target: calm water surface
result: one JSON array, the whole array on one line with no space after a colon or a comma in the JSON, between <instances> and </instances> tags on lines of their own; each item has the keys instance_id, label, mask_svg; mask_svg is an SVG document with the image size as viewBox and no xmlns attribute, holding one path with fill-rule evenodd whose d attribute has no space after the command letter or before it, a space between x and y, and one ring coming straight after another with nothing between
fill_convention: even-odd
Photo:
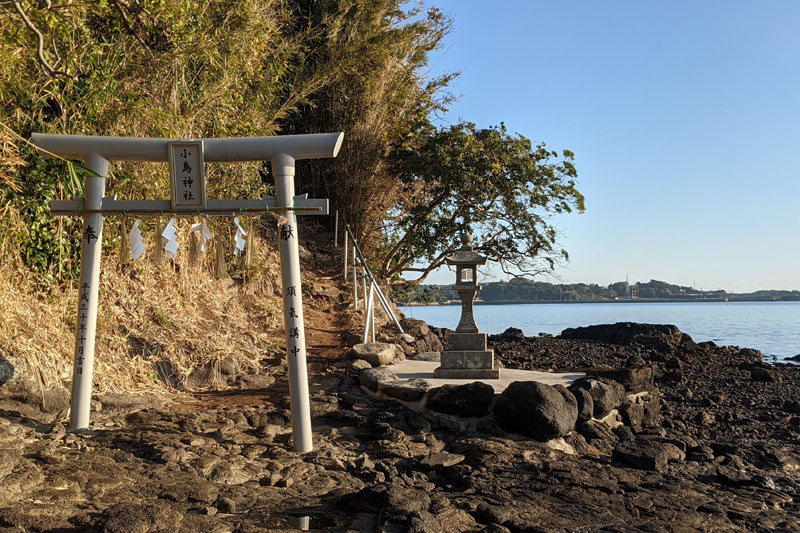
<instances>
[{"instance_id":1,"label":"calm water surface","mask_svg":"<svg viewBox=\"0 0 800 533\"><path fill-rule=\"evenodd\" d=\"M476 321L482 331L492 334L500 333L509 327L521 328L528 337L542 333L558 334L565 328L626 321L633 322L677 325L681 331L689 334L697 342L712 341L721 346L732 345L757 349L763 352L768 360L773 356L780 360L800 353L800 302L711 302L707 303L610 303L479 305L475 306ZM420 306L403 308L406 316L422 319L432 325L454 329L460 317L460 306Z\"/></svg>"}]
</instances>

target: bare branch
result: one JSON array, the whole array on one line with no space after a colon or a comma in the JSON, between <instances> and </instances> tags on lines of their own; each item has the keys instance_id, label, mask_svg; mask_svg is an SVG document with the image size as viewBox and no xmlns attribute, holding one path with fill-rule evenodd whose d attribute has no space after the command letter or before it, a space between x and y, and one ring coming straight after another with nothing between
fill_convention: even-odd
<instances>
[{"instance_id":1,"label":"bare branch","mask_svg":"<svg viewBox=\"0 0 800 533\"><path fill-rule=\"evenodd\" d=\"M444 262L446 257L450 252L449 250L445 250L431 262L431 264L424 268L406 268L401 271L413 271L422 272L422 275L418 278L414 280L392 280L390 284L396 286L415 286L420 284L425 281L432 271L440 267Z\"/></svg>"},{"instance_id":2,"label":"bare branch","mask_svg":"<svg viewBox=\"0 0 800 533\"><path fill-rule=\"evenodd\" d=\"M386 255L382 264L381 267L383 271L387 271L392 260L395 257L407 240L420 225L428 219L428 218L435 209L449 198L447 191L445 191L429 203L427 212L424 217L422 217L406 229L403 236L395 243Z\"/></svg>"},{"instance_id":3,"label":"bare branch","mask_svg":"<svg viewBox=\"0 0 800 533\"><path fill-rule=\"evenodd\" d=\"M14 0L12 3L27 27L36 35L37 41L37 55L38 61L44 70L51 76L61 75L62 76L70 76L66 72L58 70L52 66L44 56L44 38L42 34L29 18L18 0Z\"/></svg>"}]
</instances>

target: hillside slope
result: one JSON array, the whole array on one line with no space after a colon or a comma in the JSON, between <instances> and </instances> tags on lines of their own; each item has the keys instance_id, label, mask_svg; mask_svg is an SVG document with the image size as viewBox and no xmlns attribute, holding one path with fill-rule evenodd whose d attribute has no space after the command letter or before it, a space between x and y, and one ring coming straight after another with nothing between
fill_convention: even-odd
<instances>
[{"instance_id":1,"label":"hillside slope","mask_svg":"<svg viewBox=\"0 0 800 533\"><path fill-rule=\"evenodd\" d=\"M153 245L138 262L122 264L113 245L115 223L108 226L105 233L111 252L104 257L101 274L94 384L95 393L150 393L163 394L233 384L229 374L221 375L220 370L239 369L241 374L258 375L265 367L283 364L285 348L279 268L274 221L266 216L255 224L251 265L247 266L244 258L227 257L228 276L216 279L213 247L193 265L187 249L159 265ZM1 265L0 274L0 382L7 385L0 390L16 389L60 391L71 385L77 281L47 293L36 289L35 281L18 275L9 265ZM309 362L337 356L349 331L356 331L363 318L352 309L352 298L341 277L341 250L327 244L328 236L310 223L300 228L304 246L301 260ZM154 240L154 233L145 237L150 245ZM180 221L181 229L190 222Z\"/></svg>"}]
</instances>

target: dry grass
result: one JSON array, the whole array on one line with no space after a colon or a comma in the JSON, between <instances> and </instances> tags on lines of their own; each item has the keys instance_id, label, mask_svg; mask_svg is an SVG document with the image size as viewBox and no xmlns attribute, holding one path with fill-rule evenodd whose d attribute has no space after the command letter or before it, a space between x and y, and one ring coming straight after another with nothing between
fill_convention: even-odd
<instances>
[{"instance_id":1,"label":"dry grass","mask_svg":"<svg viewBox=\"0 0 800 533\"><path fill-rule=\"evenodd\" d=\"M184 376L194 367L210 360L235 357L243 368L254 367L269 349L281 347L283 340L281 301L274 288L280 285L279 264L276 251L261 236L254 239L252 268L243 271L243 259L228 256L228 269L247 281L214 278L215 257L213 246L193 268L189 266L188 226L190 221L178 221L183 242L176 258L159 266L154 263L155 220L144 226L148 249L143 257L131 264L121 266L118 249L104 257L101 275L94 382L96 392L139 392L165 390L157 374L157 362L167 358L178 371L178 376ZM71 379L77 300L77 282L46 294L34 291L32 283L21 275L19 269L8 261L0 266L0 354L9 359L21 375L38 381L46 388L68 385ZM119 241L119 220L109 219L104 230L104 242ZM211 230L231 244L230 221L220 220Z\"/></svg>"}]
</instances>

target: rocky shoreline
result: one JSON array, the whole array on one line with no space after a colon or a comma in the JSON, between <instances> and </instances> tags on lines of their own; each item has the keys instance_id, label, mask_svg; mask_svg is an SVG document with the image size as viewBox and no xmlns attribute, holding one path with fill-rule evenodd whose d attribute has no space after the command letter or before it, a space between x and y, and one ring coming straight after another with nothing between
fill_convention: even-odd
<instances>
[{"instance_id":1,"label":"rocky shoreline","mask_svg":"<svg viewBox=\"0 0 800 533\"><path fill-rule=\"evenodd\" d=\"M380 370L348 361L316 362L311 370L315 451L306 455L293 452L285 367L268 367L255 379L238 379L239 389L159 399L117 395L97 398L91 432L85 435L67 434L63 425L64 393L43 395L35 389L0 387L0 531L213 531L217 532L294 531L307 522L311 530L354 531L799 531L800 522L800 367L765 364L758 351L698 344L672 326L621 324L567 330L561 336L526 338L514 330L489 338L498 358L506 368L583 371L588 376L581 386L570 386L558 411L572 416L571 398L575 399L575 421L541 434L522 435L505 429L542 426L494 398L488 407L497 424L453 425L448 419L480 420L469 411L426 417L447 402L417 408L373 394L362 375ZM435 329L397 342L403 357L438 348ZM507 394L538 405L561 401L535 388ZM644 391L655 401L647 413L633 406ZM561 450L552 445L553 430L570 446Z\"/></svg>"}]
</instances>

